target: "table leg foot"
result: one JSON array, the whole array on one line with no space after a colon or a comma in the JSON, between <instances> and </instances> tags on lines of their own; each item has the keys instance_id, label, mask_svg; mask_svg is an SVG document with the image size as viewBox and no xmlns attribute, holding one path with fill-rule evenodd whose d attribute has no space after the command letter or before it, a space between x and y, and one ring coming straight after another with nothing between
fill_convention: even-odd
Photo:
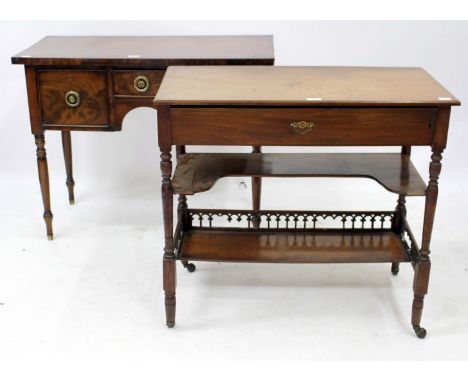
<instances>
[{"instance_id":1,"label":"table leg foot","mask_svg":"<svg viewBox=\"0 0 468 382\"><path fill-rule=\"evenodd\" d=\"M183 260L182 263L184 267L185 268L191 273L195 272L196 268L195 264L191 263L190 264L187 260Z\"/></svg>"},{"instance_id":2,"label":"table leg foot","mask_svg":"<svg viewBox=\"0 0 468 382\"><path fill-rule=\"evenodd\" d=\"M391 273L396 276L397 274L398 276L399 270L399 263L397 262L393 262L391 266Z\"/></svg>"},{"instance_id":3,"label":"table leg foot","mask_svg":"<svg viewBox=\"0 0 468 382\"><path fill-rule=\"evenodd\" d=\"M74 205L75 203L74 196L74 192L73 188L74 186L74 182L69 184L68 179L66 184L68 189L69 195L69 203L70 205Z\"/></svg>"},{"instance_id":4,"label":"table leg foot","mask_svg":"<svg viewBox=\"0 0 468 382\"><path fill-rule=\"evenodd\" d=\"M191 263L188 263L186 269L187 267L187 270L191 273L195 272L196 268L195 264Z\"/></svg>"},{"instance_id":5,"label":"table leg foot","mask_svg":"<svg viewBox=\"0 0 468 382\"><path fill-rule=\"evenodd\" d=\"M425 329L418 325L413 325L413 328L415 332L417 337L421 339L424 339L426 337L427 333L426 329Z\"/></svg>"}]
</instances>

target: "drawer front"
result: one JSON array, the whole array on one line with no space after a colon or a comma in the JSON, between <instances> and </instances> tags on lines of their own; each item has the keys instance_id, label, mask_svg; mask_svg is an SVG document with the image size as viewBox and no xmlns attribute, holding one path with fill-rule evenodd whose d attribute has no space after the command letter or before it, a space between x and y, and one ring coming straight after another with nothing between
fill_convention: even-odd
<instances>
[{"instance_id":1,"label":"drawer front","mask_svg":"<svg viewBox=\"0 0 468 382\"><path fill-rule=\"evenodd\" d=\"M120 70L116 71L113 71L113 94L116 96L129 96L152 97L156 95L164 75L165 71L163 70Z\"/></svg>"},{"instance_id":2,"label":"drawer front","mask_svg":"<svg viewBox=\"0 0 468 382\"><path fill-rule=\"evenodd\" d=\"M179 107L171 109L172 140L174 144L182 145L186 144L199 145L211 144L222 145L271 145L275 146L336 145L429 145L432 140L436 112L436 108L250 108L246 107L230 108Z\"/></svg>"},{"instance_id":3,"label":"drawer front","mask_svg":"<svg viewBox=\"0 0 468 382\"><path fill-rule=\"evenodd\" d=\"M108 126L107 87L106 75L104 71L76 71L59 70L55 71L39 71L39 90L42 113L42 121L44 125L83 126Z\"/></svg>"}]
</instances>

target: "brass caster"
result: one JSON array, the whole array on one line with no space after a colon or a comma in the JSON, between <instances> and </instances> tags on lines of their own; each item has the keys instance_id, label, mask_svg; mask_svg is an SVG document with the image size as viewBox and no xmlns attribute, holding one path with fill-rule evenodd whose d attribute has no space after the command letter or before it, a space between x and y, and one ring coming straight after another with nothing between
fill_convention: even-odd
<instances>
[{"instance_id":1,"label":"brass caster","mask_svg":"<svg viewBox=\"0 0 468 382\"><path fill-rule=\"evenodd\" d=\"M413 328L418 338L423 339L426 337L427 331L423 328L418 325L414 325Z\"/></svg>"},{"instance_id":2,"label":"brass caster","mask_svg":"<svg viewBox=\"0 0 468 382\"><path fill-rule=\"evenodd\" d=\"M189 270L187 271L191 273L195 272L196 268L195 264L191 263L189 263L186 265L186 269Z\"/></svg>"},{"instance_id":3,"label":"brass caster","mask_svg":"<svg viewBox=\"0 0 468 382\"><path fill-rule=\"evenodd\" d=\"M69 200L69 204L71 205L74 205L75 203L75 201L73 200Z\"/></svg>"},{"instance_id":4,"label":"brass caster","mask_svg":"<svg viewBox=\"0 0 468 382\"><path fill-rule=\"evenodd\" d=\"M398 275L399 271L399 263L392 263L391 269L391 273L395 276Z\"/></svg>"},{"instance_id":5,"label":"brass caster","mask_svg":"<svg viewBox=\"0 0 468 382\"><path fill-rule=\"evenodd\" d=\"M168 328L173 328L175 326L175 322L167 322L166 324Z\"/></svg>"},{"instance_id":6,"label":"brass caster","mask_svg":"<svg viewBox=\"0 0 468 382\"><path fill-rule=\"evenodd\" d=\"M47 236L48 240L53 240L53 234L48 234Z\"/></svg>"}]
</instances>

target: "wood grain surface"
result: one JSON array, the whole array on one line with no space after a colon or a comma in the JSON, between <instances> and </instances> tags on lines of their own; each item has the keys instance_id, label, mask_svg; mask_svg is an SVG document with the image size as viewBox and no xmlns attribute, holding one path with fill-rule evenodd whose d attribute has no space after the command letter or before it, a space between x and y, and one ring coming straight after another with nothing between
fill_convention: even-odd
<instances>
[{"instance_id":1,"label":"wood grain surface","mask_svg":"<svg viewBox=\"0 0 468 382\"><path fill-rule=\"evenodd\" d=\"M398 235L391 232L277 232L271 234L264 232L234 232L210 230L209 231L195 230L184 234L180 251L179 259L187 260L210 261L245 262L302 263L369 263L390 262L394 261L403 262L409 261Z\"/></svg>"},{"instance_id":2,"label":"wood grain surface","mask_svg":"<svg viewBox=\"0 0 468 382\"><path fill-rule=\"evenodd\" d=\"M147 97L152 98L156 95L165 73L165 70L113 70L113 94L118 97L120 96L141 97ZM135 78L140 76L147 77L149 85L147 90L143 92L136 89L134 85Z\"/></svg>"},{"instance_id":3,"label":"wood grain surface","mask_svg":"<svg viewBox=\"0 0 468 382\"><path fill-rule=\"evenodd\" d=\"M75 125L94 126L108 126L107 85L105 71L85 71L63 70L57 70L53 71L39 71L39 90L43 123L45 125L71 126ZM76 107L71 107L66 104L65 97L68 91L74 91L78 93L80 97L80 104Z\"/></svg>"},{"instance_id":4,"label":"wood grain surface","mask_svg":"<svg viewBox=\"0 0 468 382\"><path fill-rule=\"evenodd\" d=\"M403 195L424 196L426 189L425 183L410 160L409 156L387 153L341 153L269 154L255 153L249 154L227 153L193 153L180 155L173 179L173 188L175 193L186 194L192 194L209 190L220 178L228 176L256 176L279 177L364 177L374 179L389 191Z\"/></svg>"},{"instance_id":5,"label":"wood grain surface","mask_svg":"<svg viewBox=\"0 0 468 382\"><path fill-rule=\"evenodd\" d=\"M343 105L347 106L386 105L400 106L443 105L460 105L459 101L422 68L351 67L258 67L253 66L239 67L232 66L212 67L193 66L191 67L172 67L168 70L155 100L155 104L188 105L283 105Z\"/></svg>"},{"instance_id":6,"label":"wood grain surface","mask_svg":"<svg viewBox=\"0 0 468 382\"><path fill-rule=\"evenodd\" d=\"M273 41L273 36L240 36L47 36L34 45L12 57L12 64L39 65L102 65L135 66L158 68L165 68L170 65L222 65L272 65L274 60Z\"/></svg>"},{"instance_id":7,"label":"wood grain surface","mask_svg":"<svg viewBox=\"0 0 468 382\"><path fill-rule=\"evenodd\" d=\"M432 141L437 109L429 107L409 108L398 107L334 108L268 107L263 108L255 107L172 107L171 111L172 121L172 138L175 145L222 145L283 146L292 145L296 146L371 145L429 145ZM312 127L307 131L297 131L292 124L302 122L312 123Z\"/></svg>"}]
</instances>

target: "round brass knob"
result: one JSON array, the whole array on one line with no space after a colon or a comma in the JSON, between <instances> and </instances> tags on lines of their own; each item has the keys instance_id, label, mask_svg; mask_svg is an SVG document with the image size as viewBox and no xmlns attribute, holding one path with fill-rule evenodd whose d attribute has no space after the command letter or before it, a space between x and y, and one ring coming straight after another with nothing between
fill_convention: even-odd
<instances>
[{"instance_id":1,"label":"round brass knob","mask_svg":"<svg viewBox=\"0 0 468 382\"><path fill-rule=\"evenodd\" d=\"M137 76L134 81L134 88L139 92L144 92L148 90L149 86L149 81L147 77L142 75L141 76Z\"/></svg>"},{"instance_id":2,"label":"round brass knob","mask_svg":"<svg viewBox=\"0 0 468 382\"><path fill-rule=\"evenodd\" d=\"M79 106L80 102L80 94L74 91L68 91L65 96L65 100L67 105L71 107L75 107Z\"/></svg>"}]
</instances>

